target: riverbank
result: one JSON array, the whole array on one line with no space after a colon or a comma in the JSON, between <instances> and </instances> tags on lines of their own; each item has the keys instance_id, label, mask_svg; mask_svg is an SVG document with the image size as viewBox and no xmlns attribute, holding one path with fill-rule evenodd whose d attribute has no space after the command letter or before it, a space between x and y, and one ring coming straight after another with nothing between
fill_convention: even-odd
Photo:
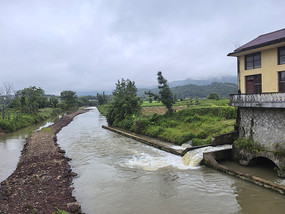
<instances>
[{"instance_id":1,"label":"riverbank","mask_svg":"<svg viewBox=\"0 0 285 214\"><path fill-rule=\"evenodd\" d=\"M20 129L31 125L39 122L44 121L50 118L63 114L63 110L59 108L52 108L49 107L41 109L36 113L24 113L14 109L9 109L6 111L6 115L5 119L0 118L0 134L3 133L10 133Z\"/></svg>"},{"instance_id":2,"label":"riverbank","mask_svg":"<svg viewBox=\"0 0 285 214\"><path fill-rule=\"evenodd\" d=\"M139 114L141 115L130 115L121 120L117 120L112 124L108 124L113 127L117 127L139 134L159 139L179 145L183 144L190 141L193 146L200 146L210 144L213 136L229 133L234 131L234 125L236 122L236 108L228 106L202 106L196 105L172 113L172 114L167 113L163 114L153 112L149 115ZM99 106L98 109L103 115L106 115L108 111L108 105L103 106ZM142 113L148 108L157 108L155 107L142 107Z\"/></svg>"},{"instance_id":3,"label":"riverbank","mask_svg":"<svg viewBox=\"0 0 285 214\"><path fill-rule=\"evenodd\" d=\"M56 135L62 128L70 123L75 116L87 112L87 110L80 110L76 112L65 116L54 124L50 126L32 134L23 148L22 153L17 168L5 181L1 182L0 191L0 213L51 213L58 210L65 210L71 213L82 213L80 205L72 195L72 178L75 174L71 172L71 168L68 163L69 159L65 157L64 151L59 148L56 142Z\"/></svg>"}]
</instances>

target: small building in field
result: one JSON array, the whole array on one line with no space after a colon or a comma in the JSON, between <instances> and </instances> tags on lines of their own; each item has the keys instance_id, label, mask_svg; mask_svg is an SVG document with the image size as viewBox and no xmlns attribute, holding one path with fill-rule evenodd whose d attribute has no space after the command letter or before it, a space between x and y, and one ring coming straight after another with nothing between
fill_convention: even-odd
<instances>
[{"instance_id":1,"label":"small building in field","mask_svg":"<svg viewBox=\"0 0 285 214\"><path fill-rule=\"evenodd\" d=\"M285 177L285 28L283 29L262 35L245 44L227 55L237 57L238 87L239 93L231 96L231 105L239 108L239 119L238 124L239 138L244 139L248 139L255 143L259 149L253 149L254 153L241 149L239 150L237 156L239 156L240 162L245 165L250 164L251 160L260 157L268 158L277 165L278 169L279 175Z\"/></svg>"}]
</instances>

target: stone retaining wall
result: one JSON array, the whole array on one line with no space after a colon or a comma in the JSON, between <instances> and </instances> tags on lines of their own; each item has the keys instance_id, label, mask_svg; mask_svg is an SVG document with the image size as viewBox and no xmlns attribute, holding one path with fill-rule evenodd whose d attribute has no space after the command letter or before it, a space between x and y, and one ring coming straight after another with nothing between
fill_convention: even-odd
<instances>
[{"instance_id":1,"label":"stone retaining wall","mask_svg":"<svg viewBox=\"0 0 285 214\"><path fill-rule=\"evenodd\" d=\"M255 141L265 146L269 150L273 151L277 149L281 148L285 149L285 109L269 108L240 108L240 115L239 138L251 138Z\"/></svg>"}]
</instances>

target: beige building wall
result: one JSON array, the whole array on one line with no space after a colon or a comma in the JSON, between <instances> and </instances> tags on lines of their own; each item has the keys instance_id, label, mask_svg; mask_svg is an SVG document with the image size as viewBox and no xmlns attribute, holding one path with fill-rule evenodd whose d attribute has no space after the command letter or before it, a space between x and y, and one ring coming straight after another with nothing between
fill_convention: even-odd
<instances>
[{"instance_id":1,"label":"beige building wall","mask_svg":"<svg viewBox=\"0 0 285 214\"><path fill-rule=\"evenodd\" d=\"M278 92L278 72L281 71L285 71L285 64L281 65L278 65L278 47L274 47L266 50L262 50L261 53L261 68L260 68L245 70L245 55L252 53L258 52L260 52L256 50L255 52L252 51L241 56L239 56L240 70L240 76L239 74L240 79L239 83L240 85L239 87L241 91L241 93L246 93L245 77L251 75L261 74L262 82L262 93L273 92Z\"/></svg>"}]
</instances>

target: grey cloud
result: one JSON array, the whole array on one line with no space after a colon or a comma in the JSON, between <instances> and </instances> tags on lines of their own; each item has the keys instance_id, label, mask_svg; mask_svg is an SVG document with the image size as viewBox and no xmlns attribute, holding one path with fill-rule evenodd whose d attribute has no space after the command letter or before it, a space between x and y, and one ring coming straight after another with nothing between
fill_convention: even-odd
<instances>
[{"instance_id":1,"label":"grey cloud","mask_svg":"<svg viewBox=\"0 0 285 214\"><path fill-rule=\"evenodd\" d=\"M234 50L237 43L241 45L261 34L284 28L284 15L283 9L285 5L284 1L229 1L223 0L215 1L205 0L199 1L177 0L94 0L85 1L67 0L35 1L29 0L25 1L15 0L8 1L0 0L0 81L13 83L16 88L20 89L33 85L42 87L46 92L53 93L65 90L85 91L100 90L109 90L114 87L117 80L122 78L134 80L138 86L147 86L156 85L156 71L161 70L169 81L188 78L205 78L223 75L236 75L236 60L225 55Z\"/></svg>"}]
</instances>

